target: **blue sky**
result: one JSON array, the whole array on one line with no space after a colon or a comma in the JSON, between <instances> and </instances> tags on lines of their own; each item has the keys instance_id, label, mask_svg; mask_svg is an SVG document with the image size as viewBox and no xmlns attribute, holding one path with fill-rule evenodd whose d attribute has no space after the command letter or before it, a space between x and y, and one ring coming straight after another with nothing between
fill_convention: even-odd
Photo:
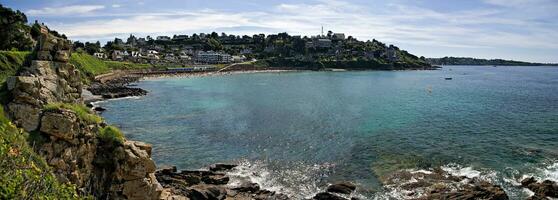
<instances>
[{"instance_id":1,"label":"blue sky","mask_svg":"<svg viewBox=\"0 0 558 200\"><path fill-rule=\"evenodd\" d=\"M362 40L375 39L398 46L420 56L432 57L451 56L464 56L484 58L499 58L541 62L551 62L558 63L558 0L312 0L304 1L282 0L246 0L228 1L206 0L120 0L108 1L48 0L42 1L20 0L0 0L3 5L23 11L27 14L30 21L38 20L76 40L87 41L106 41L115 37L125 37L130 34L141 36L148 36L186 34L215 31L219 33L246 34L287 32L293 35L319 35L322 24L327 31L342 32Z\"/></svg>"}]
</instances>

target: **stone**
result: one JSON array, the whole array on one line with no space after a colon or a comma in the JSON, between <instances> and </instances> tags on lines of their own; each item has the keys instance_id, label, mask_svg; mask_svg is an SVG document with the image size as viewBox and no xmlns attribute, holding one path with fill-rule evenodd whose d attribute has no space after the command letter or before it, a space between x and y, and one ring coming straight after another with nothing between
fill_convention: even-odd
<instances>
[{"instance_id":1,"label":"stone","mask_svg":"<svg viewBox=\"0 0 558 200\"><path fill-rule=\"evenodd\" d=\"M533 198L537 199L537 198L541 199L552 198L558 198L558 183L555 182L550 180L546 180L541 182L540 183L535 180L534 177L530 177L525 179L521 181L522 186L534 192L534 194Z\"/></svg>"},{"instance_id":2,"label":"stone","mask_svg":"<svg viewBox=\"0 0 558 200\"><path fill-rule=\"evenodd\" d=\"M40 119L40 109L34 106L27 104L21 104L12 103L8 104L8 106L9 111L10 115L14 120L14 121L18 126L22 127L25 131L30 132L35 130L39 127Z\"/></svg>"},{"instance_id":3,"label":"stone","mask_svg":"<svg viewBox=\"0 0 558 200\"><path fill-rule=\"evenodd\" d=\"M355 185L349 182L343 182L339 183L333 184L329 186L328 187L326 191L328 192L344 194L350 194L355 191L356 187Z\"/></svg>"},{"instance_id":4,"label":"stone","mask_svg":"<svg viewBox=\"0 0 558 200\"><path fill-rule=\"evenodd\" d=\"M238 186L232 189L241 192L252 192L252 193L256 192L260 190L260 186L256 183L248 182L243 182Z\"/></svg>"},{"instance_id":5,"label":"stone","mask_svg":"<svg viewBox=\"0 0 558 200\"><path fill-rule=\"evenodd\" d=\"M219 187L208 185L197 185L192 187L191 186L190 193L187 197L191 199L192 200L218 200L225 199L227 195L227 193L225 189L221 187Z\"/></svg>"},{"instance_id":6,"label":"stone","mask_svg":"<svg viewBox=\"0 0 558 200\"><path fill-rule=\"evenodd\" d=\"M218 164L211 165L209 168L210 171L214 171L214 172L230 170L238 166L239 165L232 164L216 163Z\"/></svg>"},{"instance_id":7,"label":"stone","mask_svg":"<svg viewBox=\"0 0 558 200\"><path fill-rule=\"evenodd\" d=\"M136 142L132 141L125 141L124 148L119 151L125 151L120 153L123 157L121 159L122 161L117 167L116 175L118 179L127 180L133 180L144 177L151 173L155 172L156 168L155 164L146 151L139 148L135 146Z\"/></svg>"},{"instance_id":8,"label":"stone","mask_svg":"<svg viewBox=\"0 0 558 200\"><path fill-rule=\"evenodd\" d=\"M126 181L123 185L122 193L127 199L131 200L158 199L162 192L162 187L158 186L158 182L153 182L147 178L141 178L143 179L139 179L128 181Z\"/></svg>"},{"instance_id":9,"label":"stone","mask_svg":"<svg viewBox=\"0 0 558 200\"><path fill-rule=\"evenodd\" d=\"M229 177L228 177L224 175L216 174L218 175L214 175L204 176L200 179L205 183L207 184L222 185L227 184L229 181Z\"/></svg>"},{"instance_id":10,"label":"stone","mask_svg":"<svg viewBox=\"0 0 558 200\"><path fill-rule=\"evenodd\" d=\"M62 62L68 62L70 56L68 51L60 50L61 51L56 51L56 55L54 60Z\"/></svg>"},{"instance_id":11,"label":"stone","mask_svg":"<svg viewBox=\"0 0 558 200\"><path fill-rule=\"evenodd\" d=\"M322 192L317 194L311 199L318 200L347 200L346 198L340 197L336 195L326 192Z\"/></svg>"},{"instance_id":12,"label":"stone","mask_svg":"<svg viewBox=\"0 0 558 200\"><path fill-rule=\"evenodd\" d=\"M45 113L41 119L41 124L40 131L47 134L54 136L54 137L68 141L74 138L77 133L79 129L76 116L73 112L64 110L60 110L60 113L50 111Z\"/></svg>"}]
</instances>

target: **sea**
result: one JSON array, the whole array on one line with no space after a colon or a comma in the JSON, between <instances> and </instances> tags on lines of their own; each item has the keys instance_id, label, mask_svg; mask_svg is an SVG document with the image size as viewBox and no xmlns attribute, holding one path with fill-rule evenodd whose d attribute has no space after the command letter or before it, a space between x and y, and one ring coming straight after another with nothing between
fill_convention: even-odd
<instances>
[{"instance_id":1,"label":"sea","mask_svg":"<svg viewBox=\"0 0 558 200\"><path fill-rule=\"evenodd\" d=\"M266 189L285 193L296 199L308 198L325 189L330 182L351 181L359 187L353 196L363 199L405 199L404 191L397 187L387 187L382 180L398 171L429 171L439 168L456 175L478 178L502 186L511 199L523 199L531 194L518 186L522 178L533 176L540 180L558 180L558 67L516 66L445 66L438 70L410 71L368 71L322 72L306 71L267 73L251 73L196 77L159 78L140 81L135 85L148 91L146 96L111 100L95 103L107 109L102 115L109 124L113 124L122 129L128 139L143 141L153 145L153 158L158 166L176 166L180 169L202 169L214 163L235 163L240 165L230 176L248 178Z\"/></svg>"}]
</instances>

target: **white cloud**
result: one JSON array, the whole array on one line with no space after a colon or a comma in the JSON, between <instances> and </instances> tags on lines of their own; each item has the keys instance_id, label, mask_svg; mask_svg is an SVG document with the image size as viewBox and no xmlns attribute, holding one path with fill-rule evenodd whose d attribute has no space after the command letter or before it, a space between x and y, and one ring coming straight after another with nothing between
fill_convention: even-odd
<instances>
[{"instance_id":1,"label":"white cloud","mask_svg":"<svg viewBox=\"0 0 558 200\"><path fill-rule=\"evenodd\" d=\"M122 6L118 4L113 4L112 7L115 8L119 8Z\"/></svg>"},{"instance_id":2,"label":"white cloud","mask_svg":"<svg viewBox=\"0 0 558 200\"><path fill-rule=\"evenodd\" d=\"M71 6L67 6L52 8L54 7L47 7L40 9L33 9L26 11L26 14L33 16L42 16L46 15L55 16L67 15L78 14L83 14L90 13L94 11L103 9L106 7L102 5L73 5Z\"/></svg>"}]
</instances>

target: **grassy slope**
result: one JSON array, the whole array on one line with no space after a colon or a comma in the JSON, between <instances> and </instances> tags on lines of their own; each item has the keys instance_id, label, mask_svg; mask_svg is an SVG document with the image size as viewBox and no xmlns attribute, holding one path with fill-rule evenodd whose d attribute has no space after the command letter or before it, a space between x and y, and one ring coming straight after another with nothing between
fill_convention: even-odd
<instances>
[{"instance_id":1,"label":"grassy slope","mask_svg":"<svg viewBox=\"0 0 558 200\"><path fill-rule=\"evenodd\" d=\"M0 51L0 85L4 82L7 77L15 75L16 73L20 68L22 66L28 61L30 56L30 52L8 51Z\"/></svg>"},{"instance_id":2,"label":"grassy slope","mask_svg":"<svg viewBox=\"0 0 558 200\"><path fill-rule=\"evenodd\" d=\"M44 159L35 153L28 142L30 135L15 127L5 116L2 107L0 107L0 199L79 199L75 187L71 185L59 183L51 172L49 167Z\"/></svg>"}]
</instances>

